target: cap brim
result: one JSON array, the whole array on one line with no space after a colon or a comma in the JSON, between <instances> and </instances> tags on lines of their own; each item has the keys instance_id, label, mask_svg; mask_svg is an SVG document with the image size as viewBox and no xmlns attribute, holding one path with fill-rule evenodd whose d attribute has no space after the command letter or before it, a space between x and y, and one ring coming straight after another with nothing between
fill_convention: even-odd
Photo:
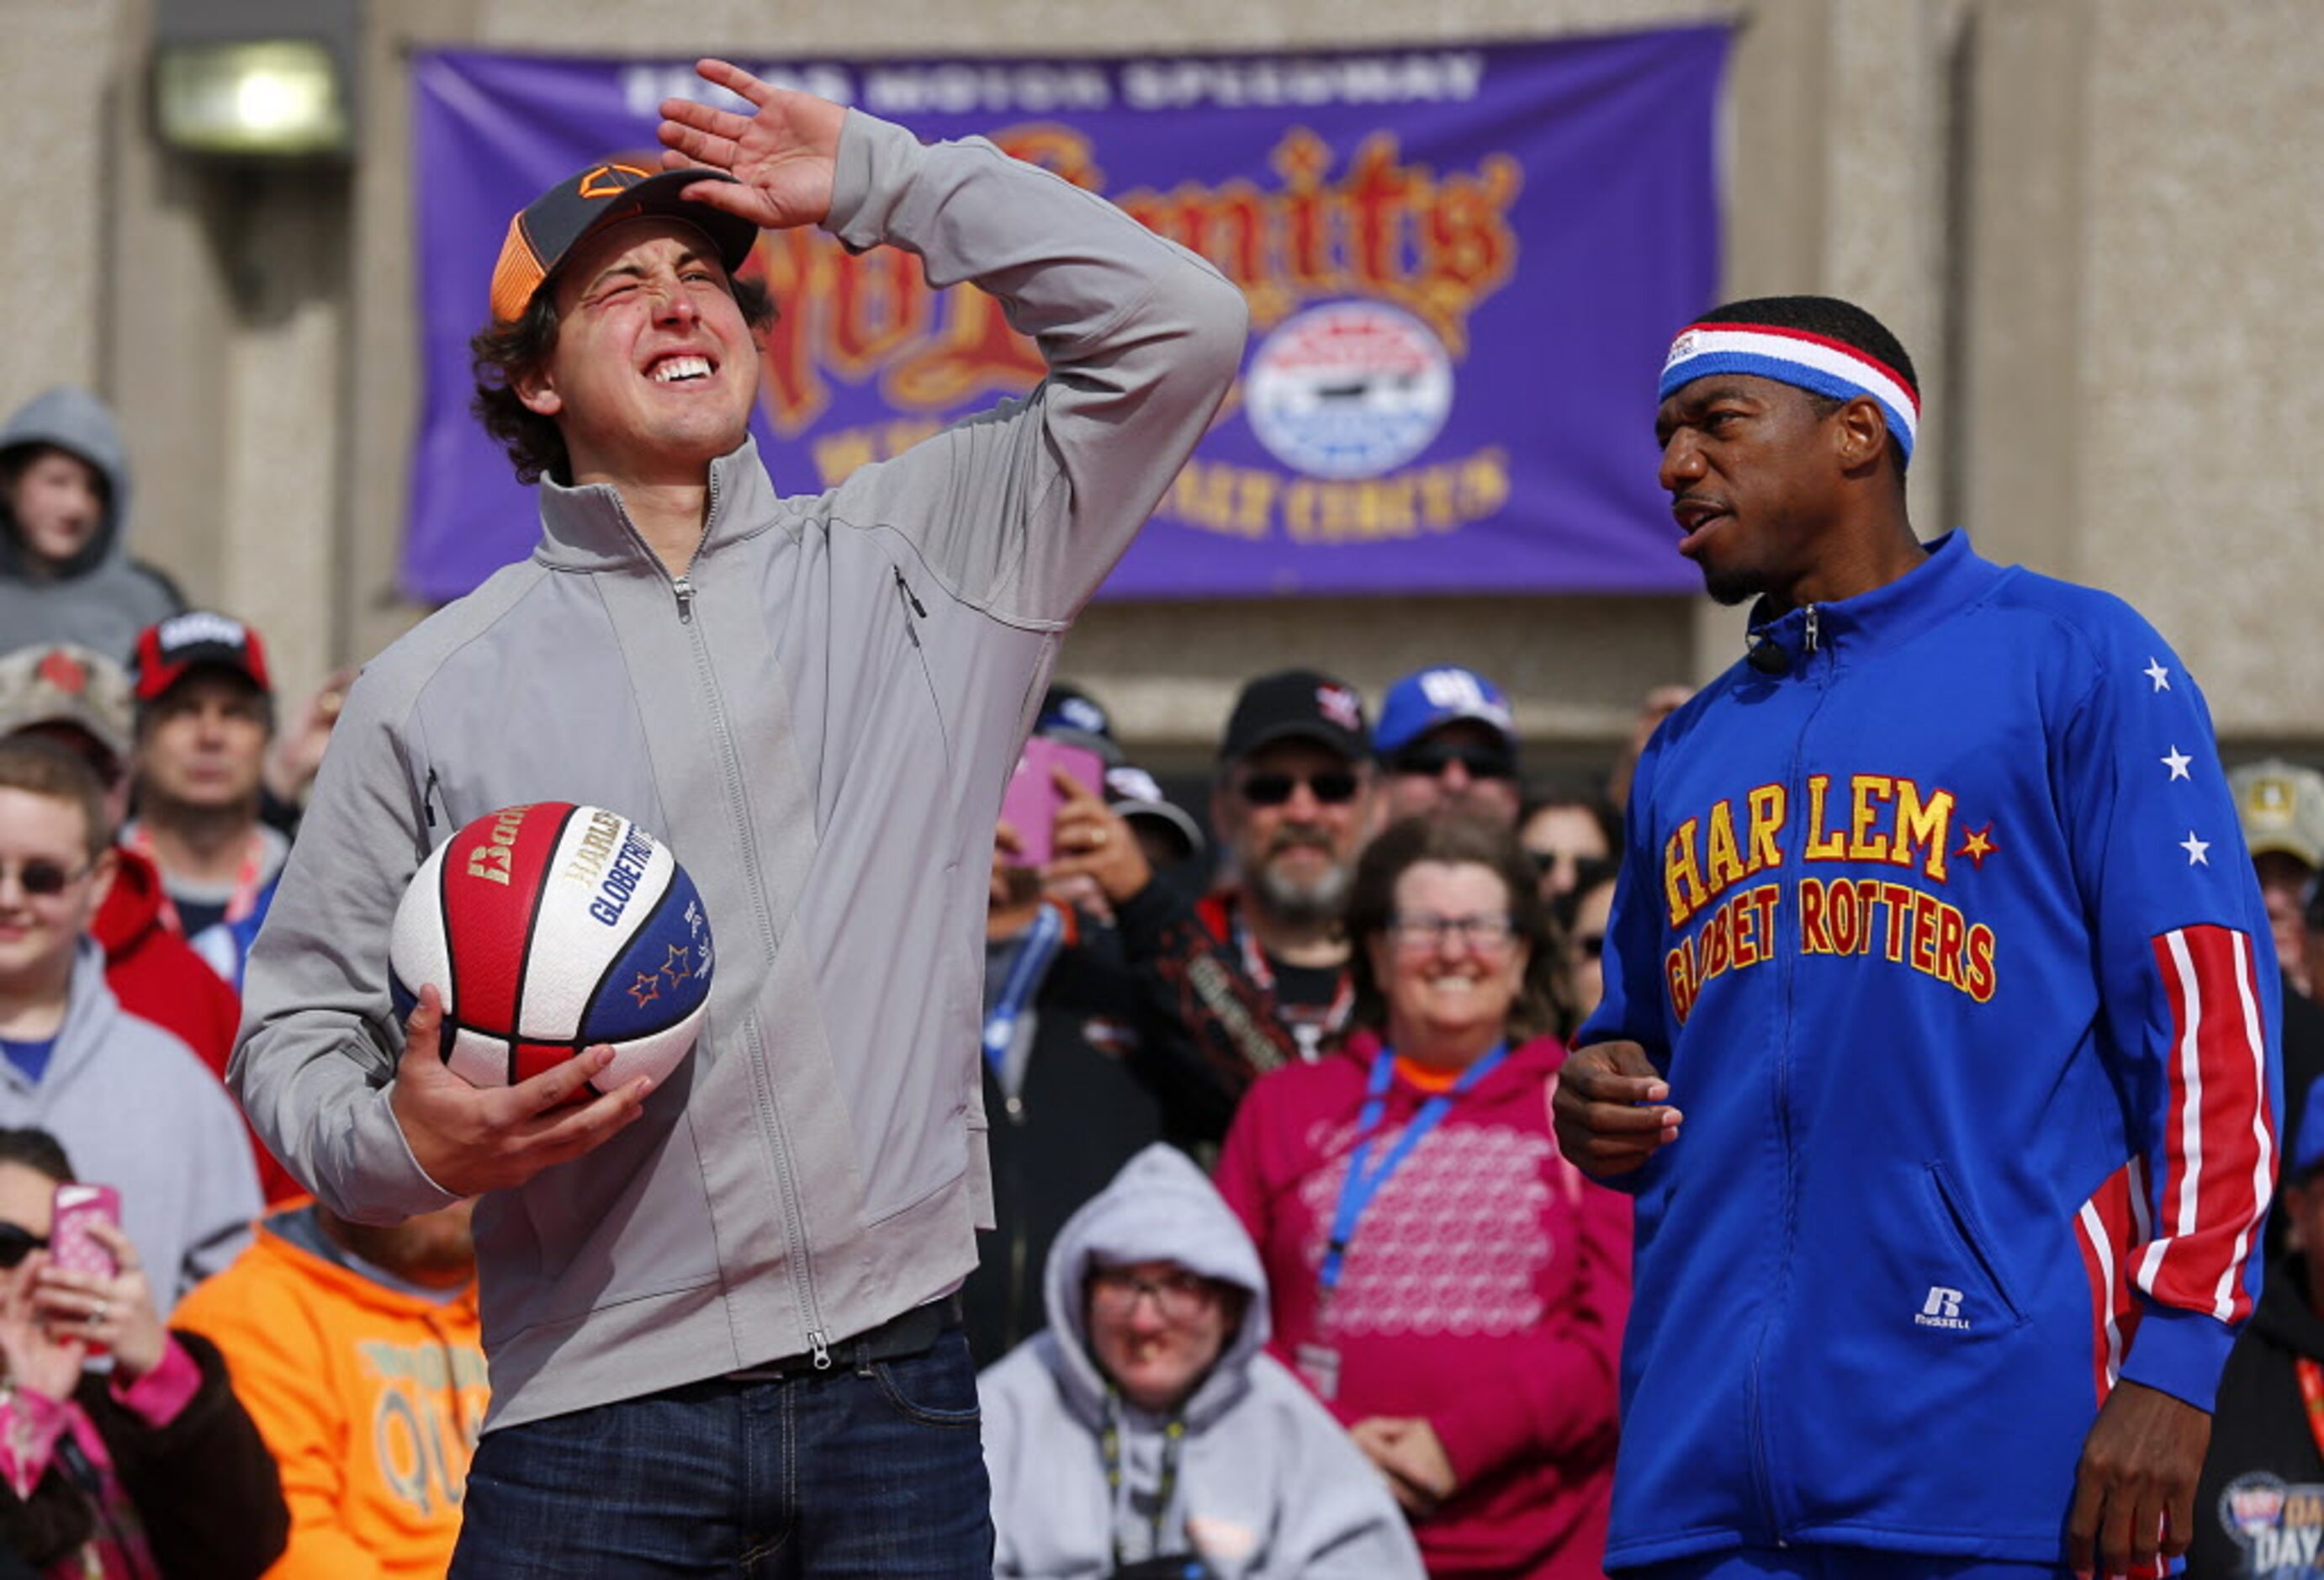
<instances>
[{"instance_id":1,"label":"cap brim","mask_svg":"<svg viewBox=\"0 0 2324 1580\"><path fill-rule=\"evenodd\" d=\"M1126 819L1143 818L1164 823L1184 838L1189 855L1203 853L1208 847L1200 827L1187 812L1174 804L1146 799L1127 799L1111 803L1111 810Z\"/></svg>"},{"instance_id":2,"label":"cap brim","mask_svg":"<svg viewBox=\"0 0 2324 1580\"><path fill-rule=\"evenodd\" d=\"M717 247L722 263L730 275L740 270L756 244L761 230L755 224L720 208L682 196L690 188L704 181L734 182L733 176L704 167L664 171L622 191L573 239L543 280L554 279L564 263L583 242L613 225L639 217L669 217L701 229Z\"/></svg>"},{"instance_id":3,"label":"cap brim","mask_svg":"<svg viewBox=\"0 0 2324 1580\"><path fill-rule=\"evenodd\" d=\"M1312 720L1291 720L1263 728L1224 755L1227 762L1240 761L1266 747L1287 741L1299 740L1320 745L1353 762L1361 762L1368 753L1361 736Z\"/></svg>"},{"instance_id":4,"label":"cap brim","mask_svg":"<svg viewBox=\"0 0 2324 1580\"><path fill-rule=\"evenodd\" d=\"M1375 735L1375 751L1383 757L1400 751L1437 730L1454 724L1471 723L1481 725L1496 735L1513 757L1519 747L1517 735L1498 718L1481 712L1466 709L1455 709L1431 716L1418 727L1392 741Z\"/></svg>"},{"instance_id":5,"label":"cap brim","mask_svg":"<svg viewBox=\"0 0 2324 1580\"><path fill-rule=\"evenodd\" d=\"M2324 849L2293 833L2284 832L2252 836L2247 834L2246 841L2248 854L2254 857L2267 854L2287 855L2312 868L2324 870Z\"/></svg>"}]
</instances>

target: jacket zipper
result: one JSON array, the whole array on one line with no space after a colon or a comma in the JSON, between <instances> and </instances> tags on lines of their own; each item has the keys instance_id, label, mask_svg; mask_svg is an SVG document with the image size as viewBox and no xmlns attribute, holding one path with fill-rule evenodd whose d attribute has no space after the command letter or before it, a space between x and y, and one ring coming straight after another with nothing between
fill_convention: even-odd
<instances>
[{"instance_id":1,"label":"jacket zipper","mask_svg":"<svg viewBox=\"0 0 2324 1580\"><path fill-rule=\"evenodd\" d=\"M752 1061L782 1200L793 1293L808 1324L805 1335L815 1369L826 1372L833 1364L808 1253L807 1235L799 1203L798 1184L778 1103L768 1079L763 1058ZM728 809L737 821L767 937L773 943L776 934L765 913L765 899L756 877L755 841L742 792L742 778L705 638L693 618L694 587L690 579L691 558L687 570L672 577L638 531L616 494L615 504L632 535L669 581L680 624L689 629L698 674L706 683L704 689L716 716L716 739L728 792ZM721 504L717 471L714 465L708 476L709 503L695 552L696 559L712 534ZM754 1036L763 1036L754 1013L747 1018Z\"/></svg>"},{"instance_id":2,"label":"jacket zipper","mask_svg":"<svg viewBox=\"0 0 2324 1580\"><path fill-rule=\"evenodd\" d=\"M906 606L905 627L912 643L917 649L922 645L913 615L925 619L927 612L910 588L899 566L891 567L897 589Z\"/></svg>"},{"instance_id":3,"label":"jacket zipper","mask_svg":"<svg viewBox=\"0 0 2324 1580\"><path fill-rule=\"evenodd\" d=\"M1796 1244L1797 1186L1789 1088L1790 1056L1796 980L1795 951L1778 952L1783 1011L1778 1028L1774 1076L1775 1116L1784 1166L1781 1254L1776 1266L1779 1287L1790 1283ZM1764 1513L1777 1548L1788 1548L1782 1516L1776 1505L1766 1412L1763 1407L1763 1378L1769 1337L1784 1303L1781 1298L1771 1300L1761 1324L1751 1366L1748 1405L1753 1465ZM1801 680L1816 679L1817 695L1799 729L1787 777L1794 806L1806 806L1804 762L1807 731L1829 695L1829 677L1811 674L1808 666L1820 647L1820 617L1817 605L1804 605ZM1789 886L1796 913L1800 877L1796 871Z\"/></svg>"}]
</instances>

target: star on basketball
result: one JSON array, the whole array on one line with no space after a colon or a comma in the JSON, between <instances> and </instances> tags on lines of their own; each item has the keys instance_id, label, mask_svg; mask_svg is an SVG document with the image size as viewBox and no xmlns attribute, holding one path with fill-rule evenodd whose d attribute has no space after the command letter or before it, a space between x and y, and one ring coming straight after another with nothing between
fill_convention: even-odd
<instances>
[{"instance_id":1,"label":"star on basketball","mask_svg":"<svg viewBox=\"0 0 2324 1580\"><path fill-rule=\"evenodd\" d=\"M2208 865L2208 851L2210 842L2202 841L2191 828L2187 838L2179 846L2188 852L2190 865Z\"/></svg>"},{"instance_id":2,"label":"star on basketball","mask_svg":"<svg viewBox=\"0 0 2324 1580\"><path fill-rule=\"evenodd\" d=\"M2188 769L2193 759L2187 755L2180 753L2174 744L2171 747L2170 754L2159 760L2170 769L2170 777L2172 781L2190 778Z\"/></svg>"},{"instance_id":3,"label":"star on basketball","mask_svg":"<svg viewBox=\"0 0 2324 1580\"><path fill-rule=\"evenodd\" d=\"M669 946L667 961L659 973L668 977L673 987L690 977L693 974L687 964L689 951L685 946Z\"/></svg>"},{"instance_id":4,"label":"star on basketball","mask_svg":"<svg viewBox=\"0 0 2324 1580\"><path fill-rule=\"evenodd\" d=\"M1985 827L1965 832L1963 845L1954 855L1969 859L1974 866L1980 871L1984 858L1994 853L1997 847L1990 837L1992 825L1989 821Z\"/></svg>"},{"instance_id":5,"label":"star on basketball","mask_svg":"<svg viewBox=\"0 0 2324 1580\"><path fill-rule=\"evenodd\" d=\"M627 991L641 1008L659 998L660 990L660 975L658 971L640 973L632 987Z\"/></svg>"},{"instance_id":6,"label":"star on basketball","mask_svg":"<svg viewBox=\"0 0 2324 1580\"><path fill-rule=\"evenodd\" d=\"M2161 665L2158 659L2151 657L2149 668L2143 671L2153 682L2153 691L2158 692L2170 689L2169 670Z\"/></svg>"}]
</instances>

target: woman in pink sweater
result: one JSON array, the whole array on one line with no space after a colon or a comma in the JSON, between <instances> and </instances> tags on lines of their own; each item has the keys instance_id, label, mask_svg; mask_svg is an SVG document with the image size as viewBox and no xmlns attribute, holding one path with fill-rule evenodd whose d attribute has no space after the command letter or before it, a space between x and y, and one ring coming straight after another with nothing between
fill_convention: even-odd
<instances>
[{"instance_id":1,"label":"woman in pink sweater","mask_svg":"<svg viewBox=\"0 0 2324 1580\"><path fill-rule=\"evenodd\" d=\"M1618 1352L1628 1291L1628 1201L1587 1180L1556 1151L1547 1103L1565 1050L1550 1036L1553 950L1523 852L1506 832L1465 822L1413 820L1384 831L1360 861L1348 908L1359 1030L1336 1053L1266 1076L1246 1097L1225 1144L1216 1183L1259 1247L1272 1293L1273 1351L1309 1384L1388 1478L1410 1517L1432 1575L1600 1576L1615 1441Z\"/></svg>"}]
</instances>

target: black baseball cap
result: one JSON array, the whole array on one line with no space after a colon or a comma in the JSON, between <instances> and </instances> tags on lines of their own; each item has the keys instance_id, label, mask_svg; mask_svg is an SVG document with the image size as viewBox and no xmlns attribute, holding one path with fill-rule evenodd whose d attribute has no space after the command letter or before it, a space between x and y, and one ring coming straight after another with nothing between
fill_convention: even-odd
<instances>
[{"instance_id":1,"label":"black baseball cap","mask_svg":"<svg viewBox=\"0 0 2324 1580\"><path fill-rule=\"evenodd\" d=\"M1355 762L1370 756L1370 740L1360 697L1351 686L1317 671L1297 669L1276 672L1252 680L1242 690L1232 711L1220 751L1221 762L1236 762L1264 746L1286 739L1310 740Z\"/></svg>"},{"instance_id":2,"label":"black baseball cap","mask_svg":"<svg viewBox=\"0 0 2324 1580\"><path fill-rule=\"evenodd\" d=\"M493 276L489 296L493 320L511 324L522 316L536 292L579 243L604 226L640 215L661 215L696 226L711 238L730 276L747 260L760 233L757 225L709 205L684 199L680 194L697 182L734 180L725 172L702 168L656 171L637 163L611 161L595 164L556 184L512 218Z\"/></svg>"}]
</instances>

